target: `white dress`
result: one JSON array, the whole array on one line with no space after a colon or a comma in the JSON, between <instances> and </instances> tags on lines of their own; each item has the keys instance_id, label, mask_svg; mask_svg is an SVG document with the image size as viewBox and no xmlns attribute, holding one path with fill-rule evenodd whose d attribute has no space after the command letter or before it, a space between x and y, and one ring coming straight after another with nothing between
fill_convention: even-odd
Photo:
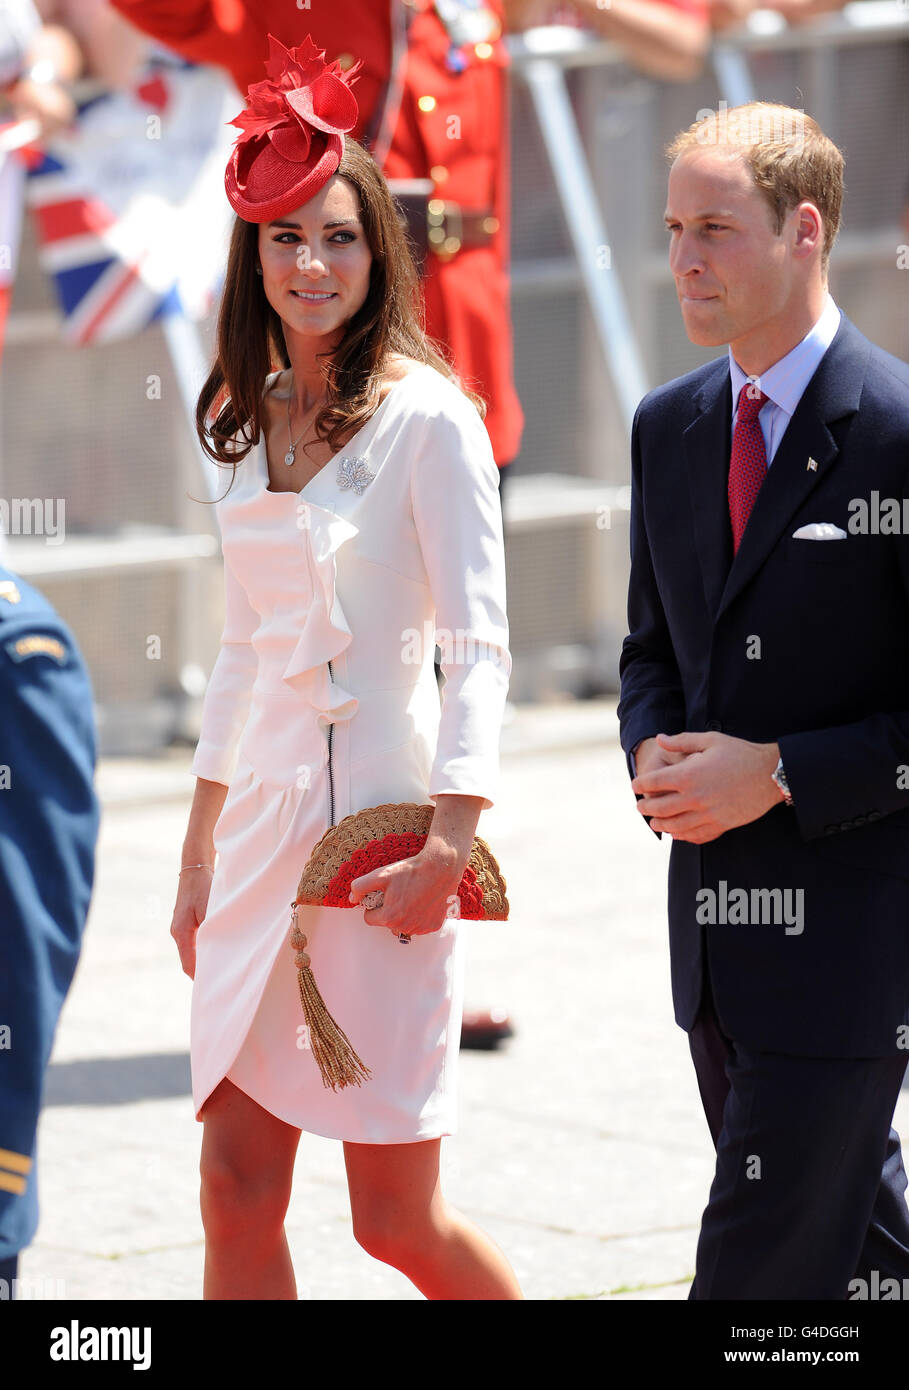
<instances>
[{"instance_id":1,"label":"white dress","mask_svg":"<svg viewBox=\"0 0 909 1390\"><path fill-rule=\"evenodd\" d=\"M306 1039L290 936L290 908L305 861L329 824L329 724L335 823L350 813L385 801L428 803L446 792L480 796L488 808L497 794L499 736L510 671L498 473L485 428L469 399L435 368L423 364L395 383L367 424L298 492L271 492L263 439L246 457L218 509L224 557L226 613L219 655L208 684L192 773L229 786L213 835L217 856L207 913L199 929L192 1003L191 1052L195 1115L225 1075L272 1114L309 1133L364 1143L413 1142L452 1133L456 1126L456 1077L462 1004L463 934L456 917L404 946L388 928L365 924L362 908L300 908L299 920L324 1001L373 1077L336 1093L324 1085ZM441 703L433 665L436 628L445 680Z\"/></svg>"}]
</instances>

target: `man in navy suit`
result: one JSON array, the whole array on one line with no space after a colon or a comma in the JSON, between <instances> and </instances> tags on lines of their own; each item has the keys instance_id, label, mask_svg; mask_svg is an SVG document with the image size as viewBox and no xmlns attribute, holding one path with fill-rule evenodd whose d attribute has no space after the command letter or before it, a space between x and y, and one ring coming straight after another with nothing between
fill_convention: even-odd
<instances>
[{"instance_id":1,"label":"man in navy suit","mask_svg":"<svg viewBox=\"0 0 909 1390\"><path fill-rule=\"evenodd\" d=\"M621 734L642 816L673 839L669 876L670 951L675 1019L686 1031L718 1160L697 1248L694 1299L833 1299L906 1296L909 1286L909 1213L899 1137L890 1126L909 1054L909 534L909 367L871 344L838 309L827 290L827 263L839 222L843 185L841 154L810 117L787 108L758 104L712 113L673 141L666 216L672 269L688 337L699 345L728 345L728 354L648 394L634 418L629 631L622 653Z\"/></svg>"}]
</instances>

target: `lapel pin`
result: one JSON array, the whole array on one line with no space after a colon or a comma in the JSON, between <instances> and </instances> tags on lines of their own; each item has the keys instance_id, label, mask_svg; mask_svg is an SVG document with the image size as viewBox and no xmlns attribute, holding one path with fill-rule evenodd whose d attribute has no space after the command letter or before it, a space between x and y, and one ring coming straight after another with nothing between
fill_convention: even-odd
<instances>
[{"instance_id":1,"label":"lapel pin","mask_svg":"<svg viewBox=\"0 0 909 1390\"><path fill-rule=\"evenodd\" d=\"M809 459L807 465L807 471L812 471L816 472L818 467L816 460L809 456Z\"/></svg>"}]
</instances>

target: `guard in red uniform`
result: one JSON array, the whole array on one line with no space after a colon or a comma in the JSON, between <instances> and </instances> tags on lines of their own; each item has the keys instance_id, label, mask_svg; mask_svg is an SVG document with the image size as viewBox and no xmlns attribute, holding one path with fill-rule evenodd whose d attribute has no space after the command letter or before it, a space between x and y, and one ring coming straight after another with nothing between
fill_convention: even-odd
<instances>
[{"instance_id":1,"label":"guard in red uniform","mask_svg":"<svg viewBox=\"0 0 909 1390\"><path fill-rule=\"evenodd\" d=\"M508 277L508 128L507 53L502 38L504 0L355 0L300 11L285 0L112 0L113 6L139 28L193 61L218 64L229 70L241 92L262 79L270 32L288 46L299 44L306 33L345 68L362 61L356 87L361 121L351 134L370 148L389 180L427 180L427 210L422 222L428 243L423 279L427 333L448 348L455 370L488 401L486 425L500 469L517 455L524 418L514 385Z\"/></svg>"}]
</instances>

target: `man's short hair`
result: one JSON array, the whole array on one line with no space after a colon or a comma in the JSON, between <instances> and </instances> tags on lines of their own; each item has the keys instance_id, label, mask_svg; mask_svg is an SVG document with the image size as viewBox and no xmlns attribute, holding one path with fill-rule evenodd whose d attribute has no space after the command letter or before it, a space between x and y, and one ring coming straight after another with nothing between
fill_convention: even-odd
<instances>
[{"instance_id":1,"label":"man's short hair","mask_svg":"<svg viewBox=\"0 0 909 1390\"><path fill-rule=\"evenodd\" d=\"M778 235L786 215L804 199L813 203L821 214L824 236L821 267L825 273L840 223L844 188L843 174L844 158L837 146L825 135L814 119L798 109L771 103L753 102L728 109L722 102L718 111L699 112L698 119L687 129L679 132L665 149L670 162L684 154L713 147L740 149L758 187L770 206Z\"/></svg>"}]
</instances>

